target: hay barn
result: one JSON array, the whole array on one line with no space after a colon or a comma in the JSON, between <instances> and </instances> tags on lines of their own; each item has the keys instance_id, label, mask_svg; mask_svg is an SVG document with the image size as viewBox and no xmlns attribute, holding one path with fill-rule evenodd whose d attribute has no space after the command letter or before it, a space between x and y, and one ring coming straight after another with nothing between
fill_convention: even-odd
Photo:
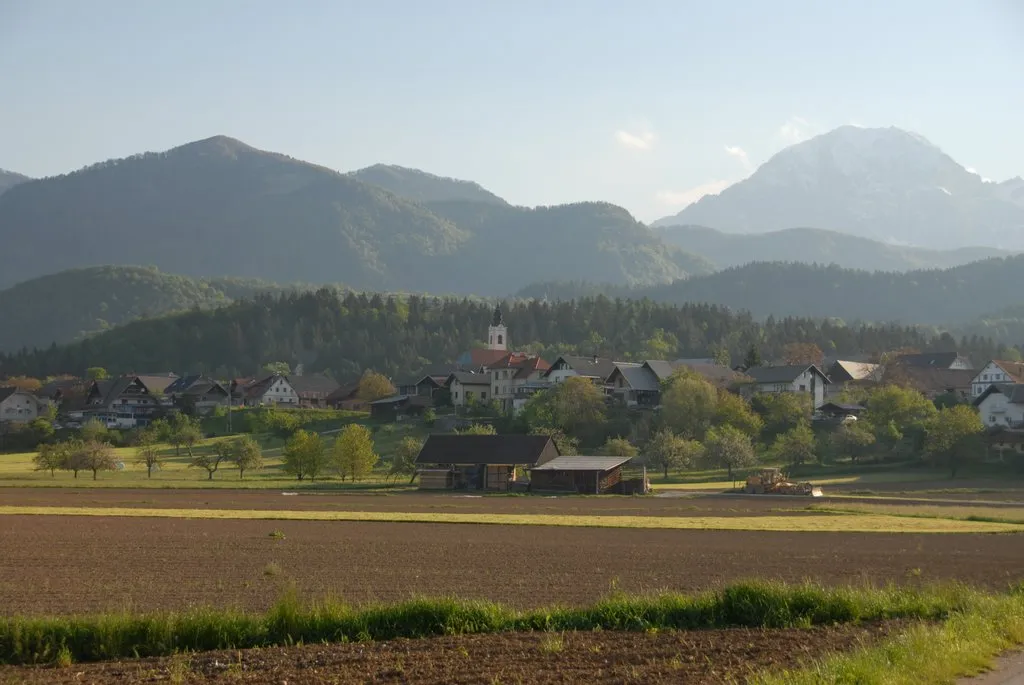
<instances>
[{"instance_id":1,"label":"hay barn","mask_svg":"<svg viewBox=\"0 0 1024 685\"><path fill-rule=\"evenodd\" d=\"M525 475L525 469L530 469L559 457L558 449L549 436L519 435L430 435L417 458L421 489L458 489L508 491L519 475Z\"/></svg>"}]
</instances>

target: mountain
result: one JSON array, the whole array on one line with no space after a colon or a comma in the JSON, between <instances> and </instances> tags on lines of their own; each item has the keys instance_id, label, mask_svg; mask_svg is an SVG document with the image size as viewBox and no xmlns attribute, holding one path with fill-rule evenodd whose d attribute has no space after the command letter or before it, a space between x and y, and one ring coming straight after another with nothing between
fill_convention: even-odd
<instances>
[{"instance_id":1,"label":"mountain","mask_svg":"<svg viewBox=\"0 0 1024 685\"><path fill-rule=\"evenodd\" d=\"M966 169L922 137L896 128L873 129L845 126L782 150L759 167L750 177L723 190L720 194L705 196L676 215L657 221L656 225L702 225L730 232L761 233L803 226L827 229L881 241L926 246L933 249L953 249L979 244L1007 249L1024 249L1024 205L1011 199L1017 188L988 182Z\"/></svg>"},{"instance_id":2,"label":"mountain","mask_svg":"<svg viewBox=\"0 0 1024 685\"><path fill-rule=\"evenodd\" d=\"M327 371L340 380L355 379L368 367L400 379L452 361L484 337L493 312L493 303L457 298L439 299L408 295L400 304L390 298L370 294L321 290L314 293L285 293L279 297L263 296L207 311L190 311L162 318L137 321L66 346L0 356L0 378L23 374L38 377L67 372L81 374L89 366L101 366L114 373L145 369L172 369L182 373L208 372L223 377L252 374L269 361L303 365L308 372ZM644 359L653 341L669 358L710 356L711 350L726 350L737 360L756 342L765 358L778 357L787 342L813 342L830 354L878 353L907 346L931 351L937 345L949 348L949 341L915 327L845 326L822 320L801 319L758 322L746 315L707 305L676 306L639 301L613 302L604 297L589 297L570 302L511 302L502 307L513 349L533 349L554 360L560 354L593 354L598 340L600 354L620 359ZM977 357L997 358L1001 351L978 339L963 350Z\"/></svg>"},{"instance_id":3,"label":"mountain","mask_svg":"<svg viewBox=\"0 0 1024 685\"><path fill-rule=\"evenodd\" d=\"M704 302L750 312L758 317L833 317L847 321L898 322L906 324L952 325L972 321L985 312L996 311L1018 304L1024 288L1024 255L990 259L944 270L927 270L902 273L857 271L838 267L788 263L754 263L667 285L635 289L633 297L647 297L655 301L677 303Z\"/></svg>"},{"instance_id":4,"label":"mountain","mask_svg":"<svg viewBox=\"0 0 1024 685\"><path fill-rule=\"evenodd\" d=\"M63 176L21 183L0 197L0 288L54 271L104 264L151 264L164 271L198 277L234 276L280 282L341 282L356 288L373 290L502 295L533 281L552 277L583 278L600 268L609 282L651 284L688 276L688 266L701 261L663 244L657 236L622 209L598 203L534 209L512 208L500 203L457 200L422 205L350 176L274 153L261 151L220 135L160 153L149 153L99 164ZM549 253L569 245L570 254Z\"/></svg>"},{"instance_id":5,"label":"mountain","mask_svg":"<svg viewBox=\"0 0 1024 685\"><path fill-rule=\"evenodd\" d=\"M906 271L918 269L946 268L998 256L1005 256L1004 252L992 248L976 247L951 250L936 250L894 245L827 230L807 228L794 228L766 233L745 235L725 232L701 226L667 226L657 231L665 242L705 257L718 268L727 268L757 261L780 261L827 265L834 264L845 268L875 271Z\"/></svg>"},{"instance_id":6,"label":"mountain","mask_svg":"<svg viewBox=\"0 0 1024 685\"><path fill-rule=\"evenodd\" d=\"M26 181L31 180L29 177L13 172L0 169L0 194L17 185Z\"/></svg>"},{"instance_id":7,"label":"mountain","mask_svg":"<svg viewBox=\"0 0 1024 685\"><path fill-rule=\"evenodd\" d=\"M382 188L400 197L420 203L457 200L491 203L503 205L507 203L501 198L474 182L443 177L418 170L394 165L377 164L354 172L350 172L350 176L362 182Z\"/></svg>"},{"instance_id":8,"label":"mountain","mask_svg":"<svg viewBox=\"0 0 1024 685\"><path fill-rule=\"evenodd\" d=\"M64 343L138 319L160 316L177 311L222 306L240 298L248 298L264 292L283 292L294 288L257 280L231 279L203 280L163 273L153 268L133 267L95 267L66 271L30 280L0 292L0 351L9 351L26 347L46 347L53 343Z\"/></svg>"}]
</instances>

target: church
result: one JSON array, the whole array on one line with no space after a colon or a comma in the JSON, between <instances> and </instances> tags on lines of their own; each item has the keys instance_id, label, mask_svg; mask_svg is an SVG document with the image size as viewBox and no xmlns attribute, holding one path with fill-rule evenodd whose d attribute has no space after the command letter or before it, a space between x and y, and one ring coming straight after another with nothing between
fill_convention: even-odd
<instances>
[{"instance_id":1,"label":"church","mask_svg":"<svg viewBox=\"0 0 1024 685\"><path fill-rule=\"evenodd\" d=\"M500 305L496 305L493 314L491 323L488 328L487 345L483 348L476 348L466 351L457 358L456 365L460 370L471 371L479 371L499 361L508 354L508 330L503 318Z\"/></svg>"}]
</instances>

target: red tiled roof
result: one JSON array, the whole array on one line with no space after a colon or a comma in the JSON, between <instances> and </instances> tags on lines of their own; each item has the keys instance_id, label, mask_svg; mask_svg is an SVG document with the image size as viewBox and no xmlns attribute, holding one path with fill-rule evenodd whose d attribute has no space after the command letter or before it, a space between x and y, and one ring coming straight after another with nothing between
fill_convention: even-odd
<instances>
[{"instance_id":1,"label":"red tiled roof","mask_svg":"<svg viewBox=\"0 0 1024 685\"><path fill-rule=\"evenodd\" d=\"M474 368L490 366L509 354L506 350L492 350L479 348L475 348L469 351L470 359L470 365Z\"/></svg>"}]
</instances>

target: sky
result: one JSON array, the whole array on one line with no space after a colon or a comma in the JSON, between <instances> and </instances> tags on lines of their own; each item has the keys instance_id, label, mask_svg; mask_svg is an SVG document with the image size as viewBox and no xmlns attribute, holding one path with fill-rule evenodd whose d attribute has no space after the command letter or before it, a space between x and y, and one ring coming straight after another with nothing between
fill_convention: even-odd
<instances>
[{"instance_id":1,"label":"sky","mask_svg":"<svg viewBox=\"0 0 1024 685\"><path fill-rule=\"evenodd\" d=\"M64 173L98 161L159 150L219 134L346 172L376 163L397 164L477 182L515 204L531 205L602 200L622 205L644 221L675 213L701 195L740 180L784 147L841 125L896 126L922 134L962 164L995 181L1024 174L1024 3L1017 0L863 0L857 3L822 0L632 0L519 0L515 2L436 0L174 0L0 0L0 167L36 177Z\"/></svg>"}]
</instances>

